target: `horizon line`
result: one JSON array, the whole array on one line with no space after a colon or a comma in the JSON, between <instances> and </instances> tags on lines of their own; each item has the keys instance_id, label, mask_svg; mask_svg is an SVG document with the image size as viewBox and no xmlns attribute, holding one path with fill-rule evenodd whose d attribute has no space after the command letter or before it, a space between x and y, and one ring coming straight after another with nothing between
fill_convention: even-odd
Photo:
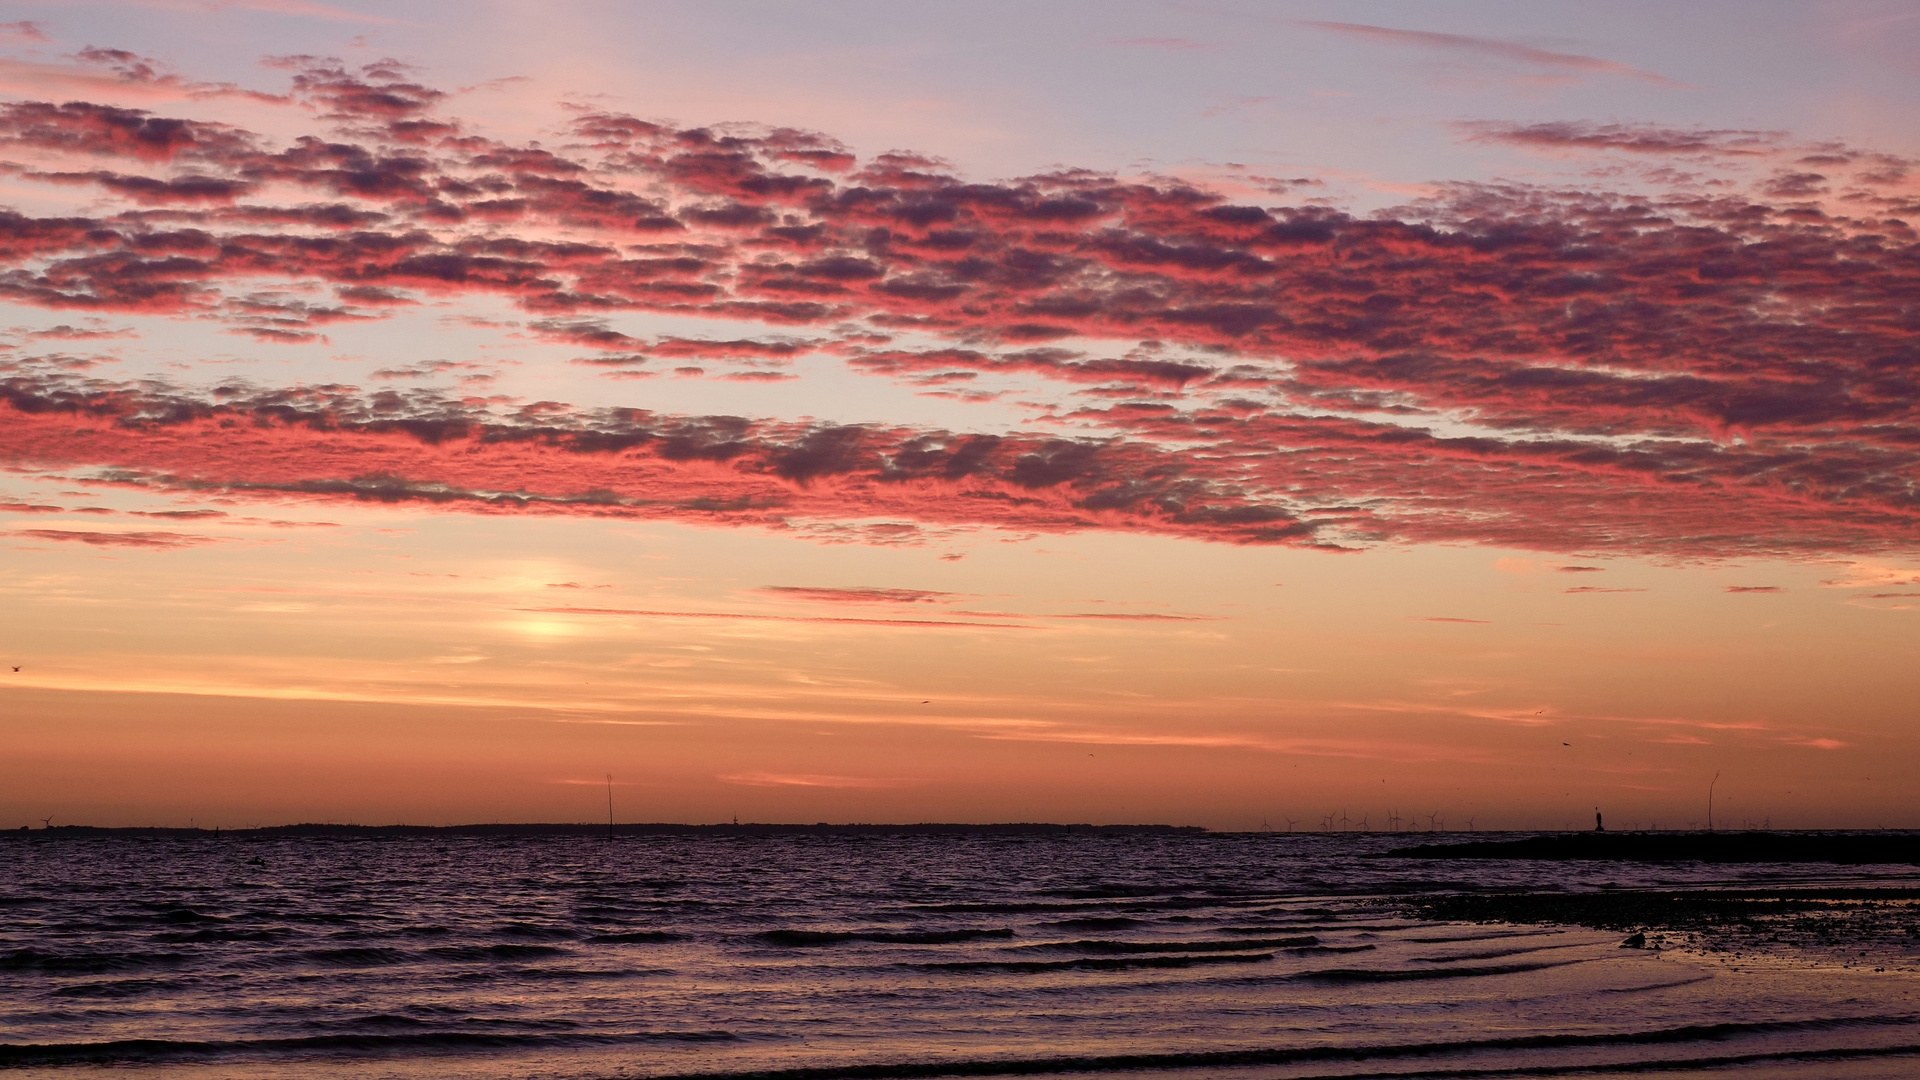
<instances>
[{"instance_id":1,"label":"horizon line","mask_svg":"<svg viewBox=\"0 0 1920 1080\"><path fill-rule=\"evenodd\" d=\"M581 822L497 822L436 825L311 822L235 827L64 824L0 829L0 837L101 834L164 836L318 836L348 834L422 834L537 835L605 837L610 829L615 835L662 835L709 832L858 833L932 832L956 834L990 832L1011 835L1094 833L1170 835L1273 835L1316 836L1465 837L1521 834L1578 836L1786 834L1899 833L1920 831L1904 827L1722 828L1666 828L1610 830L1606 832L1545 828L1509 828L1424 830L1215 829L1204 826L1155 823L975 822L834 822L796 823L735 821L711 823L665 822L603 823Z\"/></svg>"}]
</instances>

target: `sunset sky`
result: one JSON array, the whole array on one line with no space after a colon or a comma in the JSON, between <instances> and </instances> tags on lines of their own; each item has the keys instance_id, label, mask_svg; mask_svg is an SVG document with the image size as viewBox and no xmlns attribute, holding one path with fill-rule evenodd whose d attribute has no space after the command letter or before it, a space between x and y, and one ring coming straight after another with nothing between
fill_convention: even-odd
<instances>
[{"instance_id":1,"label":"sunset sky","mask_svg":"<svg viewBox=\"0 0 1920 1080\"><path fill-rule=\"evenodd\" d=\"M1920 2L1018 2L322 3L305 0L37 2L0 7L0 826L604 820L607 775L621 821L1149 821L1237 829L1405 824L1462 829L1704 824L1710 782L1719 825L1920 827Z\"/></svg>"}]
</instances>

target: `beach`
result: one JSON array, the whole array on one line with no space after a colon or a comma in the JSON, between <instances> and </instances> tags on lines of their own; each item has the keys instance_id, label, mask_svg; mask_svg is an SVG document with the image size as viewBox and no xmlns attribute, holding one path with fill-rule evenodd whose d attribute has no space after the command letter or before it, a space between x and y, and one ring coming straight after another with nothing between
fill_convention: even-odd
<instances>
[{"instance_id":1,"label":"beach","mask_svg":"<svg viewBox=\"0 0 1920 1080\"><path fill-rule=\"evenodd\" d=\"M212 838L12 835L0 848L0 1063L18 1075L503 1077L782 1076L808 1078L1063 1074L1317 1077L1706 1075L1879 1077L1910 1074L1920 1052L1920 1003L1909 930L1920 877L1909 864L1625 862L1388 857L1409 838L1368 834L751 832L727 835Z\"/></svg>"}]
</instances>

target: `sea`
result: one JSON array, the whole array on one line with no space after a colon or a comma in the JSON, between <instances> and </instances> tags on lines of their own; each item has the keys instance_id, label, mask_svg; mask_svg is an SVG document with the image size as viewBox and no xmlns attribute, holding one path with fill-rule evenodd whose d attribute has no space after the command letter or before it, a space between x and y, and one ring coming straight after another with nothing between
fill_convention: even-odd
<instances>
[{"instance_id":1,"label":"sea","mask_svg":"<svg viewBox=\"0 0 1920 1080\"><path fill-rule=\"evenodd\" d=\"M791 1080L959 1076L1342 1078L1725 1076L1749 1080L1920 1077L1920 973L1873 955L1781 949L1625 948L1620 930L1437 921L1408 910L1410 899L1460 892L1920 885L1914 866L1640 864L1390 858L1383 853L1424 836L1266 832L1249 834L460 836L239 838L98 836L0 840L0 1070L24 1077L543 1079L779 1076Z\"/></svg>"}]
</instances>

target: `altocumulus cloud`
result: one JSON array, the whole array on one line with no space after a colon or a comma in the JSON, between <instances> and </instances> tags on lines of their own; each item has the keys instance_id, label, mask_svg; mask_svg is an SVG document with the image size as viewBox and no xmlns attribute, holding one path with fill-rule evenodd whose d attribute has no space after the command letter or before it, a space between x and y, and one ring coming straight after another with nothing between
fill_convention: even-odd
<instances>
[{"instance_id":1,"label":"altocumulus cloud","mask_svg":"<svg viewBox=\"0 0 1920 1080\"><path fill-rule=\"evenodd\" d=\"M1317 205L1244 206L1189 183L1072 171L983 183L907 153L860 160L829 136L781 128L689 129L603 111L584 111L551 147L501 141L436 112L447 95L401 68L288 59L286 95L251 95L312 119L312 133L280 142L235 126L87 101L0 103L0 141L17 181L85 190L91 211L59 217L0 211L0 300L96 318L143 313L211 320L274 348L311 348L332 325L379 322L417 302L507 301L523 311L527 336L584 350L581 360L618 378L689 361L730 365L720 378L782 380L795 357L819 353L861 373L941 392L1005 374L1044 381L1072 401L1048 431L977 432L511 402L348 386L167 385L84 378L70 362L18 352L0 364L0 460L178 493L408 503L456 511L665 518L905 543L970 527L1143 532L1225 542L1350 547L1382 542L1478 542L1568 552L1708 557L1879 551L1909 546L1920 523L1919 247L1905 218L1920 211L1903 159L1830 147L1748 194L1678 189L1642 195L1465 183L1399 212L1362 217ZM1563 124L1474 128L1479 139L1678 155L1759 153L1775 134ZM608 321L619 312L654 312L759 325L761 334L710 339L629 336ZM142 57L91 49L104 80L162 79Z\"/></svg>"}]
</instances>

